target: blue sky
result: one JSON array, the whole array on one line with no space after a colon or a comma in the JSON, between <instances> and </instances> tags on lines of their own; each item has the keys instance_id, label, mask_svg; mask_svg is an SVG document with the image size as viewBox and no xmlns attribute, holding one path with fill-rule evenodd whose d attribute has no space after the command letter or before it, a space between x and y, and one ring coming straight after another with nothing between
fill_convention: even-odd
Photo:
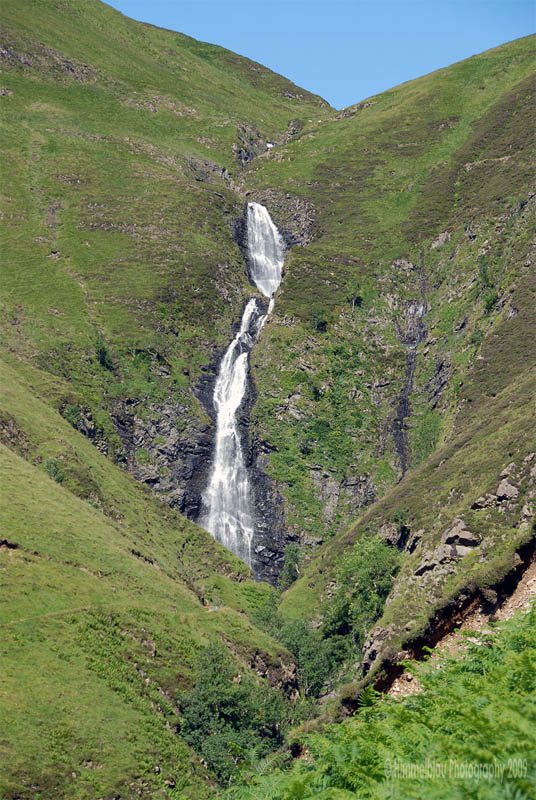
<instances>
[{"instance_id":1,"label":"blue sky","mask_svg":"<svg viewBox=\"0 0 536 800\"><path fill-rule=\"evenodd\" d=\"M185 33L197 39L217 44L260 62L305 88L321 95L337 108L345 107L391 87L492 47L533 32L535 27L535 0L373 0L108 0L110 5L131 17Z\"/></svg>"}]
</instances>

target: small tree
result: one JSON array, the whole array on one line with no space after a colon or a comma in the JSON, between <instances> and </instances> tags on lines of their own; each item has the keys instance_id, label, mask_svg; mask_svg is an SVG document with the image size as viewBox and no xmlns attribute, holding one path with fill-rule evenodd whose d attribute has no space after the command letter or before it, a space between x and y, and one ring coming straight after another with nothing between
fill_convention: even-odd
<instances>
[{"instance_id":1,"label":"small tree","mask_svg":"<svg viewBox=\"0 0 536 800\"><path fill-rule=\"evenodd\" d=\"M322 333L326 332L329 320L329 314L325 307L317 304L311 308L311 322L315 331Z\"/></svg>"},{"instance_id":2,"label":"small tree","mask_svg":"<svg viewBox=\"0 0 536 800\"><path fill-rule=\"evenodd\" d=\"M358 540L350 554L343 559L337 574L337 582L338 588L331 601L322 626L324 636L351 635L357 648L361 648L367 632L375 621L381 616L386 598L392 586L392 578L400 564L401 556L397 549L388 545L378 536L367 536Z\"/></svg>"}]
</instances>

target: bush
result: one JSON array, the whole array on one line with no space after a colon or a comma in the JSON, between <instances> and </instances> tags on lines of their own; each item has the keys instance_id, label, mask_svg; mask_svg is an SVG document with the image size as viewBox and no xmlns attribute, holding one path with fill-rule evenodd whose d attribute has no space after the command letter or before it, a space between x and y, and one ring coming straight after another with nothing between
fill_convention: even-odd
<instances>
[{"instance_id":1,"label":"bush","mask_svg":"<svg viewBox=\"0 0 536 800\"><path fill-rule=\"evenodd\" d=\"M322 627L322 631L325 637L338 635L351 637L358 651L362 647L366 634L373 624L382 614L385 601L392 587L392 579L399 567L401 556L396 549L388 545L378 536L359 538L350 554L343 559L337 574L337 589L329 603ZM397 524L402 525L407 518L407 512L402 511L397 513Z\"/></svg>"},{"instance_id":2,"label":"bush","mask_svg":"<svg viewBox=\"0 0 536 800\"><path fill-rule=\"evenodd\" d=\"M141 465L146 465L150 463L150 458L149 454L147 450L142 448L137 450L135 455L137 463Z\"/></svg>"},{"instance_id":3,"label":"bush","mask_svg":"<svg viewBox=\"0 0 536 800\"><path fill-rule=\"evenodd\" d=\"M492 311L496 304L498 299L498 292L494 289L490 289L484 296L484 301L485 311L488 315Z\"/></svg>"},{"instance_id":4,"label":"bush","mask_svg":"<svg viewBox=\"0 0 536 800\"><path fill-rule=\"evenodd\" d=\"M97 346L96 351L97 358L100 365L109 371L114 372L114 366L112 358L104 342L100 341Z\"/></svg>"},{"instance_id":5,"label":"bush","mask_svg":"<svg viewBox=\"0 0 536 800\"><path fill-rule=\"evenodd\" d=\"M81 411L79 406L75 404L70 405L66 406L62 413L63 416L75 429L81 418Z\"/></svg>"},{"instance_id":6,"label":"bush","mask_svg":"<svg viewBox=\"0 0 536 800\"><path fill-rule=\"evenodd\" d=\"M358 282L352 281L348 287L347 293L345 299L347 303L351 304L352 308L352 315L353 315L355 308L361 308L363 303L363 297Z\"/></svg>"},{"instance_id":7,"label":"bush","mask_svg":"<svg viewBox=\"0 0 536 800\"><path fill-rule=\"evenodd\" d=\"M278 692L263 684L257 684L250 675L239 672L223 645L208 646L199 659L195 687L181 698L182 719L180 732L183 737L206 762L209 768L222 784L228 784L246 759L249 751L254 750L257 756L263 757L283 744L283 732L286 720L285 702Z\"/></svg>"},{"instance_id":8,"label":"bush","mask_svg":"<svg viewBox=\"0 0 536 800\"><path fill-rule=\"evenodd\" d=\"M297 543L288 543L284 548L284 565L279 577L279 587L281 591L285 590L299 577L302 560L302 554L301 549Z\"/></svg>"},{"instance_id":9,"label":"bush","mask_svg":"<svg viewBox=\"0 0 536 800\"><path fill-rule=\"evenodd\" d=\"M536 750L536 609L534 605L531 613L511 620L492 633L477 634L477 641L468 641L464 655L433 662L418 667L418 679L424 691L401 701L384 696L379 703L375 693L368 688L361 696L360 708L354 718L301 738L308 756L295 761L288 772L278 768L269 773L251 776L246 784L225 796L234 800L295 800L368 798L372 800L391 798L434 798L438 800L533 798L536 781L534 754Z\"/></svg>"},{"instance_id":10,"label":"bush","mask_svg":"<svg viewBox=\"0 0 536 800\"><path fill-rule=\"evenodd\" d=\"M53 458L48 458L44 463L44 468L49 477L59 483L62 483L65 477L65 474L63 469L57 460Z\"/></svg>"},{"instance_id":11,"label":"bush","mask_svg":"<svg viewBox=\"0 0 536 800\"><path fill-rule=\"evenodd\" d=\"M472 332L470 339L470 343L477 348L480 347L485 335L483 331L477 328Z\"/></svg>"},{"instance_id":12,"label":"bush","mask_svg":"<svg viewBox=\"0 0 536 800\"><path fill-rule=\"evenodd\" d=\"M337 636L325 638L320 630L311 628L304 620L295 620L284 624L279 633L279 639L295 658L297 664L299 685L305 696L314 697L319 697L327 687L332 688L338 667L347 657L349 653L348 643L343 637Z\"/></svg>"},{"instance_id":13,"label":"bush","mask_svg":"<svg viewBox=\"0 0 536 800\"><path fill-rule=\"evenodd\" d=\"M323 333L327 331L328 324L330 320L328 311L322 306L316 305L311 308L311 322L312 326L315 331Z\"/></svg>"}]
</instances>

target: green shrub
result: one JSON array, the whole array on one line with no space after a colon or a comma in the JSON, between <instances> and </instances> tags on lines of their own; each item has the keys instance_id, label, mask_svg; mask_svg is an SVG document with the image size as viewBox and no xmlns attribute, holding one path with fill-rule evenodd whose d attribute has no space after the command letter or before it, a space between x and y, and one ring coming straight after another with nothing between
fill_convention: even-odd
<instances>
[{"instance_id":1,"label":"green shrub","mask_svg":"<svg viewBox=\"0 0 536 800\"><path fill-rule=\"evenodd\" d=\"M57 482L62 483L65 477L65 473L62 467L56 459L52 458L48 458L44 463L44 467L45 471L49 476L51 478Z\"/></svg>"},{"instance_id":2,"label":"green shrub","mask_svg":"<svg viewBox=\"0 0 536 800\"><path fill-rule=\"evenodd\" d=\"M302 743L307 749L307 758L296 760L287 773L281 769L249 776L247 786L236 787L226 796L231 800L302 800L367 798L374 800L389 798L434 798L438 800L533 798L536 781L536 605L532 612L512 620L490 633L478 634L476 642L468 640L463 657L444 658L438 669L438 661L418 667L418 677L423 691L401 701L384 696L379 703L373 690L367 689L363 694L358 712L351 720L324 728L322 732L308 735Z\"/></svg>"},{"instance_id":3,"label":"green shrub","mask_svg":"<svg viewBox=\"0 0 536 800\"><path fill-rule=\"evenodd\" d=\"M282 626L278 633L278 638L291 653L295 659L298 671L298 679L300 687L305 696L319 697L327 686L332 687L337 668L348 656L348 643L342 636L335 636L324 639L322 631L312 628L304 620L292 620Z\"/></svg>"},{"instance_id":4,"label":"green shrub","mask_svg":"<svg viewBox=\"0 0 536 800\"><path fill-rule=\"evenodd\" d=\"M353 280L348 287L347 293L345 297L346 302L352 306L352 315L356 307L361 308L363 301L363 296L361 292L360 286Z\"/></svg>"},{"instance_id":5,"label":"green shrub","mask_svg":"<svg viewBox=\"0 0 536 800\"><path fill-rule=\"evenodd\" d=\"M472 332L470 339L470 343L477 348L480 346L485 336L484 332L477 328Z\"/></svg>"},{"instance_id":6,"label":"green shrub","mask_svg":"<svg viewBox=\"0 0 536 800\"><path fill-rule=\"evenodd\" d=\"M484 296L484 301L485 311L488 315L492 311L496 304L498 299L498 292L494 289L490 289Z\"/></svg>"},{"instance_id":7,"label":"green shrub","mask_svg":"<svg viewBox=\"0 0 536 800\"><path fill-rule=\"evenodd\" d=\"M75 404L72 404L65 407L62 414L65 419L75 428L80 420L81 415L81 411L79 406Z\"/></svg>"},{"instance_id":8,"label":"green shrub","mask_svg":"<svg viewBox=\"0 0 536 800\"><path fill-rule=\"evenodd\" d=\"M326 308L320 305L313 305L311 309L311 324L314 330L321 333L326 332L330 319L329 313Z\"/></svg>"},{"instance_id":9,"label":"green shrub","mask_svg":"<svg viewBox=\"0 0 536 800\"><path fill-rule=\"evenodd\" d=\"M258 756L264 756L276 749L282 744L286 720L285 704L281 694L264 684L256 683L246 670L240 674L223 645L215 644L206 648L199 658L194 689L181 697L182 720L180 733L205 761L212 772L222 784L228 784L243 763L247 761L249 752L253 749Z\"/></svg>"},{"instance_id":10,"label":"green shrub","mask_svg":"<svg viewBox=\"0 0 536 800\"><path fill-rule=\"evenodd\" d=\"M142 465L146 465L150 463L150 458L149 454L147 450L142 448L136 451L136 460L138 464Z\"/></svg>"},{"instance_id":11,"label":"green shrub","mask_svg":"<svg viewBox=\"0 0 536 800\"><path fill-rule=\"evenodd\" d=\"M96 351L97 358L100 365L109 371L114 372L114 366L112 358L104 342L100 341L97 346Z\"/></svg>"},{"instance_id":12,"label":"green shrub","mask_svg":"<svg viewBox=\"0 0 536 800\"><path fill-rule=\"evenodd\" d=\"M279 577L279 586L282 591L286 590L300 575L300 570L303 558L300 546L296 543L291 542L284 546L284 565Z\"/></svg>"},{"instance_id":13,"label":"green shrub","mask_svg":"<svg viewBox=\"0 0 536 800\"><path fill-rule=\"evenodd\" d=\"M493 286L493 282L490 278L488 261L485 255L480 255L478 259L479 275L479 281L482 288L489 288Z\"/></svg>"},{"instance_id":14,"label":"green shrub","mask_svg":"<svg viewBox=\"0 0 536 800\"><path fill-rule=\"evenodd\" d=\"M366 634L372 625L382 614L386 597L392 588L392 578L398 569L401 558L400 553L377 536L359 538L350 553L344 557L337 573L337 590L329 602L322 626L322 631L325 637L340 635L350 637L358 651L362 647ZM407 520L407 511L394 512L401 527Z\"/></svg>"}]
</instances>

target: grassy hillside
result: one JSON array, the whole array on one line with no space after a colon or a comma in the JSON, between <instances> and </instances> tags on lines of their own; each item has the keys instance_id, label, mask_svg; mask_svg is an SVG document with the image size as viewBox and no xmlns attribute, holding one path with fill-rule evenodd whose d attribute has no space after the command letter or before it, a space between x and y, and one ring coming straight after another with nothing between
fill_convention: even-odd
<instances>
[{"instance_id":1,"label":"grassy hillside","mask_svg":"<svg viewBox=\"0 0 536 800\"><path fill-rule=\"evenodd\" d=\"M243 669L259 655L269 673L290 660L283 648L250 623L247 616L262 601L268 587L246 580L247 569L207 534L156 500L98 451L53 410L32 395L30 383L21 382L11 369L2 367L3 396L0 417L2 472L2 610L3 716L1 796L6 797L93 797L118 792L127 796L176 797L214 797L213 779L175 730L180 719L179 694L192 686L198 655L210 642L224 642ZM205 604L218 607L207 612Z\"/></svg>"},{"instance_id":2,"label":"grassy hillside","mask_svg":"<svg viewBox=\"0 0 536 800\"><path fill-rule=\"evenodd\" d=\"M323 537L346 524L359 503L381 495L410 468L416 465L449 435L459 406L458 387L472 371L483 339L494 332L497 318L508 311L512 288L532 269L533 207L528 203L533 187L534 36L506 45L394 89L326 119L290 143L250 163L242 183L270 203L276 217L285 221L289 214L289 195L307 204L314 240L307 247L295 247L287 257L286 272L274 313L253 361L259 398L254 413L259 435L278 446L271 458L271 473L280 480L290 522L296 530Z\"/></svg>"},{"instance_id":3,"label":"grassy hillside","mask_svg":"<svg viewBox=\"0 0 536 800\"><path fill-rule=\"evenodd\" d=\"M292 143L251 163L243 180L259 198L268 197L283 222L290 211L283 190L301 198L314 218L312 244L291 250L275 312L254 357L254 373L259 393L253 417L260 437L277 444L268 464L286 500L287 519L304 541L324 540L283 598L280 610L286 619L325 620L341 582L341 563L350 552L358 553L365 539L378 535L403 552L403 560L382 616L347 674L351 678L393 656L407 643L424 632L434 614L455 598L498 583L516 564L515 549L534 536L533 428L535 380L534 193L533 180L534 36L493 50L397 88L335 115ZM459 520L474 539L453 555L440 548ZM505 477L515 486L511 497L500 499L498 488ZM485 508L473 509L474 502L487 493Z\"/></svg>"},{"instance_id":4,"label":"grassy hillside","mask_svg":"<svg viewBox=\"0 0 536 800\"><path fill-rule=\"evenodd\" d=\"M4 158L0 218L4 245L2 253L0 446L2 461L2 656L4 672L0 794L9 798L105 797L198 798L217 796L216 779L256 759L245 751L251 723L274 742L311 707L295 702L297 690L316 697L348 678L347 696L355 700L362 684L427 630L431 619L451 602L494 590L518 562L516 552L534 536L534 299L534 37L516 41L339 111L260 65L216 47L127 19L96 0L5 0L2 17L0 102ZM278 603L272 588L251 582L247 568L176 510L186 508L185 489L206 466L212 425L197 398L252 291L235 234L247 198L264 202L290 242L281 291L251 358L256 400L251 419L252 458L281 492L288 531L302 544L306 563L287 564L287 575L301 574ZM381 589L359 586L363 554L385 555ZM274 699L266 684L278 689L279 717L253 717ZM216 696L205 684L199 663L218 676Z\"/></svg>"},{"instance_id":5,"label":"grassy hillside","mask_svg":"<svg viewBox=\"0 0 536 800\"><path fill-rule=\"evenodd\" d=\"M194 685L198 660L205 647L222 641L237 669L248 671L253 662L259 683L292 684L289 653L248 620L269 589L247 580L248 570L201 530L164 505L110 461L122 448L111 414L126 406L144 419L165 404L172 409L174 429L187 440L190 428L207 424L190 388L224 342L249 290L243 259L233 239L233 225L244 209L228 170L241 171L243 161L285 133L290 120L328 111L325 103L257 64L184 36L135 23L100 3L8 2L2 7L2 78L3 194L2 405L0 413L2 452L3 670L2 796L36 798L115 796L212 797L217 790L214 776L178 734L180 697ZM150 468L141 451L138 465Z\"/></svg>"},{"instance_id":6,"label":"grassy hillside","mask_svg":"<svg viewBox=\"0 0 536 800\"><path fill-rule=\"evenodd\" d=\"M326 114L328 105L263 67L217 47L200 43L187 37L134 22L96 0L64 3L8 1L2 8L2 137L5 150L2 218L5 234L2 327L4 348L50 373L66 378L82 395L111 446L119 445L108 413L114 400L125 398L145 405L172 397L183 410L183 427L202 416L188 389L199 377L200 369L228 339L231 322L239 315L247 285L243 260L232 236L232 222L242 214L243 200L234 190L228 170L240 172L241 161L284 134L291 119Z\"/></svg>"}]
</instances>

